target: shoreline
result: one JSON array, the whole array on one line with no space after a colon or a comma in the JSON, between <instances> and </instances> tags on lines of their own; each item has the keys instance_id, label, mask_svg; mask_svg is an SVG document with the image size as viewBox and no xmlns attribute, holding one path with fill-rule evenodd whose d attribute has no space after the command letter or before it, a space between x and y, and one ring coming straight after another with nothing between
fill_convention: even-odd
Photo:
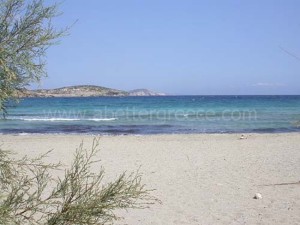
<instances>
[{"instance_id":1,"label":"shoreline","mask_svg":"<svg viewBox=\"0 0 300 225\"><path fill-rule=\"evenodd\" d=\"M97 136L102 137L113 137L134 136L132 137L139 136L190 136L217 135L243 135L247 136L256 135L278 135L299 134L300 136L300 131L289 131L285 132L226 132L219 132L204 133L206 132L200 133L148 133L150 134L144 133L140 133L132 134L134 133L122 134L116 134L108 133L110 134L98 133L28 133L24 132L18 133L0 133L0 137L3 136L82 136L93 137Z\"/></svg>"},{"instance_id":2,"label":"shoreline","mask_svg":"<svg viewBox=\"0 0 300 225\"><path fill-rule=\"evenodd\" d=\"M206 224L210 225L269 224L275 225L288 224L300 224L300 184L290 185L300 181L300 132L296 133L283 133L245 134L246 139L240 139L241 134L200 134L146 135L100 136L100 151L98 156L101 161L93 167L96 172L101 165L105 168L107 181L115 178L124 171L136 171L140 168L143 183L150 189L156 189L152 194L162 201L162 204L153 205L149 209L139 210L120 211L120 216L125 218L115 224L149 225L153 224L184 225L193 225ZM35 157L52 149L52 153L44 161L51 163L60 161L64 165L70 165L74 153L79 144L83 142L86 149L90 148L94 135L0 135L0 144L2 149L13 151L19 156ZM262 199L252 199L256 193L262 194ZM58 171L54 174L58 176L64 171Z\"/></svg>"}]
</instances>

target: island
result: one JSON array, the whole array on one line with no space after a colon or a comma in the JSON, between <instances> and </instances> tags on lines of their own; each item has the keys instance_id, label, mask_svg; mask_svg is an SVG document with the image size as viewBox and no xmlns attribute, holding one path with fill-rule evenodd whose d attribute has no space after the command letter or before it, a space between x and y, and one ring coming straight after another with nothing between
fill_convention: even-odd
<instances>
[{"instance_id":1,"label":"island","mask_svg":"<svg viewBox=\"0 0 300 225\"><path fill-rule=\"evenodd\" d=\"M151 91L147 89L137 89L130 91L126 91L115 89L100 86L92 85L77 85L75 86L71 86L52 89L37 89L35 90L21 89L17 92L18 97L24 98L33 97L89 97L110 96L164 96L167 94Z\"/></svg>"}]
</instances>

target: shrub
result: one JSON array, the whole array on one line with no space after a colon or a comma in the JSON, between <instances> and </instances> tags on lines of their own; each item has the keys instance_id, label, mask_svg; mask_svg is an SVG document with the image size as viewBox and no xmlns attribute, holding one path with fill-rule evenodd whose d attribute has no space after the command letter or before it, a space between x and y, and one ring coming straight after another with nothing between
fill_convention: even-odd
<instances>
[{"instance_id":1,"label":"shrub","mask_svg":"<svg viewBox=\"0 0 300 225\"><path fill-rule=\"evenodd\" d=\"M151 195L152 190L147 189L141 182L141 174L138 172L129 174L123 173L115 180L109 183L103 184L104 172L103 166L96 174L91 168L92 164L99 162L94 160L96 155L99 151L99 139L94 139L91 150L85 149L82 142L75 153L74 159L69 169L66 169L63 178L56 178L51 175L52 170L62 169L62 164L47 164L42 161L50 152L33 159L27 157L17 160L13 159L10 152L0 150L0 186L1 190L0 199L0 224L6 224L71 225L76 224L80 225L101 224L110 224L119 219L116 213L116 209L122 209L137 208L142 209L159 201Z\"/></svg>"}]
</instances>

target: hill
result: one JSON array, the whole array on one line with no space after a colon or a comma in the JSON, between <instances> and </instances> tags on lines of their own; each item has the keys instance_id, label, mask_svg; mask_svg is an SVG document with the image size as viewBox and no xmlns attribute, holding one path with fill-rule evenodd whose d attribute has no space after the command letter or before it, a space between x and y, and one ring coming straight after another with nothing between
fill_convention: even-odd
<instances>
[{"instance_id":1,"label":"hill","mask_svg":"<svg viewBox=\"0 0 300 225\"><path fill-rule=\"evenodd\" d=\"M44 89L30 90L24 89L20 90L18 94L19 96L24 98L25 97L87 97L108 96L152 96L165 95L161 93L157 93L146 89L138 89L131 91L126 91L109 88L100 86L92 85L78 85L76 86L72 86L53 89Z\"/></svg>"},{"instance_id":2,"label":"hill","mask_svg":"<svg viewBox=\"0 0 300 225\"><path fill-rule=\"evenodd\" d=\"M151 91L147 89L134 89L136 90L129 91L129 95L132 96L164 96L167 94L157 92Z\"/></svg>"}]
</instances>

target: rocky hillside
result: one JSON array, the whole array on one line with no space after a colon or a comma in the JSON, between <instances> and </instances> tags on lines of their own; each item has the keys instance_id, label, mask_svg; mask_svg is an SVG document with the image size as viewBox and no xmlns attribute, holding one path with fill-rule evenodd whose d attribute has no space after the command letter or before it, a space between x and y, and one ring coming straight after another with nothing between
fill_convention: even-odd
<instances>
[{"instance_id":1,"label":"rocky hillside","mask_svg":"<svg viewBox=\"0 0 300 225\"><path fill-rule=\"evenodd\" d=\"M103 87L99 86L89 85L81 85L77 86L72 86L53 89L46 89L30 90L24 89L19 91L18 95L21 97L77 97L110 96L152 96L163 95L160 93L158 93L150 91L145 89L141 89L130 91L129 92L120 90Z\"/></svg>"},{"instance_id":2,"label":"rocky hillside","mask_svg":"<svg viewBox=\"0 0 300 225\"><path fill-rule=\"evenodd\" d=\"M148 90L149 89L134 89L136 90L129 91L129 95L132 96L164 96L167 94L161 93L160 93Z\"/></svg>"}]
</instances>

